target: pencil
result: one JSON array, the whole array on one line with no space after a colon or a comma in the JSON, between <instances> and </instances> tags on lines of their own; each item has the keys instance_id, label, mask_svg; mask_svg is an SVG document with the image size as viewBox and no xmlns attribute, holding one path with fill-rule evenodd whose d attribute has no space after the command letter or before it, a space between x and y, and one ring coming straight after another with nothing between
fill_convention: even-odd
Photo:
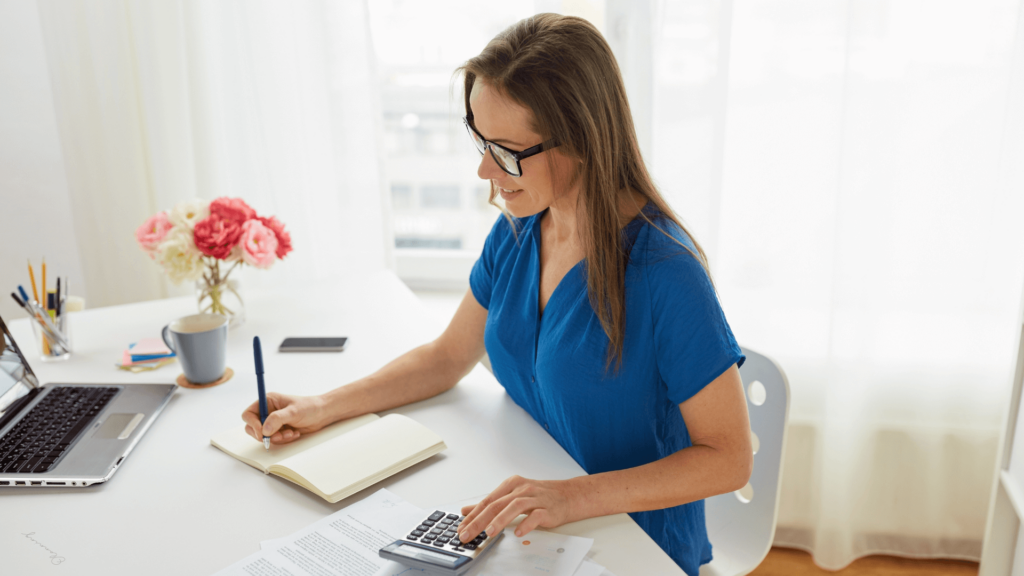
<instances>
[{"instance_id":1,"label":"pencil","mask_svg":"<svg viewBox=\"0 0 1024 576\"><path fill-rule=\"evenodd\" d=\"M33 269L29 259L28 264L28 269L30 276L34 299L38 302L39 300L37 288Z\"/></svg>"},{"instance_id":2,"label":"pencil","mask_svg":"<svg viewBox=\"0 0 1024 576\"><path fill-rule=\"evenodd\" d=\"M41 302L44 310L48 310L47 301L47 291L46 272L46 268L45 257L42 261L41 283L42 285L41 292L45 299Z\"/></svg>"}]
</instances>

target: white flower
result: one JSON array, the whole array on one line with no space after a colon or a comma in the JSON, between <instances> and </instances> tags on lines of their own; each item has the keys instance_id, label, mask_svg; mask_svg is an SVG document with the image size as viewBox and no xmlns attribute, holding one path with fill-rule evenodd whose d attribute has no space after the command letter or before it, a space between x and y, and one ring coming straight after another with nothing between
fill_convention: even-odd
<instances>
[{"instance_id":1,"label":"white flower","mask_svg":"<svg viewBox=\"0 0 1024 576\"><path fill-rule=\"evenodd\" d=\"M194 200L186 202L182 202L169 212L168 219L175 227L186 228L191 231L197 222L204 219L209 216L210 212L209 207L210 202L203 200Z\"/></svg>"},{"instance_id":2,"label":"white flower","mask_svg":"<svg viewBox=\"0 0 1024 576\"><path fill-rule=\"evenodd\" d=\"M202 254L196 247L193 240L193 233L191 229L176 226L168 234L164 241L157 247L157 260L171 281L176 285L184 281L194 281L201 278L204 268Z\"/></svg>"}]
</instances>

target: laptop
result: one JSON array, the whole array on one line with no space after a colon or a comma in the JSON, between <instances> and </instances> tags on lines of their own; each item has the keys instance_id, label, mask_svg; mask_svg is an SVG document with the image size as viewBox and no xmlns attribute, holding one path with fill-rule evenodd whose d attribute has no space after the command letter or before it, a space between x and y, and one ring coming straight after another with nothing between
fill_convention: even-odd
<instances>
[{"instance_id":1,"label":"laptop","mask_svg":"<svg viewBox=\"0 0 1024 576\"><path fill-rule=\"evenodd\" d=\"M3 320L0 317L0 329L3 337L0 341L0 486L86 487L109 480L161 412L176 389L176 384L40 384Z\"/></svg>"}]
</instances>

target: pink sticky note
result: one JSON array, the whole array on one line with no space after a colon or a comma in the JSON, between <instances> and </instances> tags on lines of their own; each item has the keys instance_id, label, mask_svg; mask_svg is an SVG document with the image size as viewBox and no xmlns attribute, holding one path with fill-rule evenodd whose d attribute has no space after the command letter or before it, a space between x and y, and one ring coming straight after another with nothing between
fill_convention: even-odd
<instances>
[{"instance_id":1,"label":"pink sticky note","mask_svg":"<svg viewBox=\"0 0 1024 576\"><path fill-rule=\"evenodd\" d=\"M161 338L146 338L138 341L130 350L130 355L163 355L172 353L171 352Z\"/></svg>"}]
</instances>

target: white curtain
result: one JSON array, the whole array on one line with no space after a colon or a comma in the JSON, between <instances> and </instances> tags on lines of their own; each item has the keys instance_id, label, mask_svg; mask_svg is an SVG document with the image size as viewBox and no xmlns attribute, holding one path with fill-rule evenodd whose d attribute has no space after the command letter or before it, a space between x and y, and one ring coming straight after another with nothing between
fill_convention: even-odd
<instances>
[{"instance_id":1,"label":"white curtain","mask_svg":"<svg viewBox=\"0 0 1024 576\"><path fill-rule=\"evenodd\" d=\"M707 249L725 311L740 342L777 359L790 377L792 405L776 544L807 549L822 568L839 569L857 557L875 553L979 559L1003 406L1009 397L1015 321L1024 279L1024 27L1021 0L751 0L655 1L652 165L658 184Z\"/></svg>"},{"instance_id":2,"label":"white curtain","mask_svg":"<svg viewBox=\"0 0 1024 576\"><path fill-rule=\"evenodd\" d=\"M189 287L171 288L135 243L133 232L148 216L192 198L242 197L262 215L276 215L292 234L294 252L269 271L244 270L242 288L295 283L391 265L391 236L379 161L379 119L373 59L365 2L332 2L309 0L296 2L171 0L158 2L136 0L38 1L74 215L74 225L91 307L186 293Z\"/></svg>"}]
</instances>

